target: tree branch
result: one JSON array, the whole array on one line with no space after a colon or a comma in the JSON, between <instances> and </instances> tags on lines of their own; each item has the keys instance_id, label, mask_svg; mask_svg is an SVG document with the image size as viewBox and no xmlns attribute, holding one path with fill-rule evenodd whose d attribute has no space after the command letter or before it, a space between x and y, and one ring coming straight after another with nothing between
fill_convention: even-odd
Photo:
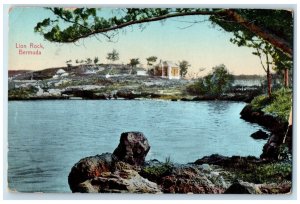
<instances>
[{"instance_id":1,"label":"tree branch","mask_svg":"<svg viewBox=\"0 0 300 204\"><path fill-rule=\"evenodd\" d=\"M168 14L160 16L149 18L144 19L140 20L131 21L114 26L107 28L96 30L81 36L71 39L66 41L66 43L71 43L80 39L88 37L92 35L103 33L119 29L126 27L131 25L144 23L149 22L159 21L165 19L183 16L202 15L207 15L220 14L224 13L224 10L219 10L221 11L199 11L183 13L176 13Z\"/></svg>"},{"instance_id":2,"label":"tree branch","mask_svg":"<svg viewBox=\"0 0 300 204\"><path fill-rule=\"evenodd\" d=\"M286 53L291 57L293 53L292 46L285 40L260 27L259 27L243 18L243 17L233 10L229 9L224 12L231 18L242 25L250 31L259 36L271 44L279 49L285 53Z\"/></svg>"}]
</instances>

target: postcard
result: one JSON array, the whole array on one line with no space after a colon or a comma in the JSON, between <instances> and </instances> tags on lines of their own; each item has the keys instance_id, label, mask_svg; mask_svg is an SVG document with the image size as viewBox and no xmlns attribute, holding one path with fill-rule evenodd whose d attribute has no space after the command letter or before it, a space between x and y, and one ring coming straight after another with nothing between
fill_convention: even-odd
<instances>
[{"instance_id":1,"label":"postcard","mask_svg":"<svg viewBox=\"0 0 300 204\"><path fill-rule=\"evenodd\" d=\"M154 7L140 8L89 6L22 6L14 5L9 8L8 61L8 156L7 184L11 193L25 192L62 193L208 194L289 194L293 193L292 170L293 149L292 136L294 10L284 8L205 8L201 7L187 8L158 8Z\"/></svg>"}]
</instances>

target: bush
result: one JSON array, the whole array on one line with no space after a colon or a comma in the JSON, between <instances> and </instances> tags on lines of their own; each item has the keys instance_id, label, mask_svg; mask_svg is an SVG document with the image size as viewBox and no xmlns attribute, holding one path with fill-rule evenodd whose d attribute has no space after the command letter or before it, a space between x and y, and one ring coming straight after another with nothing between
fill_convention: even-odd
<instances>
[{"instance_id":1,"label":"bush","mask_svg":"<svg viewBox=\"0 0 300 204\"><path fill-rule=\"evenodd\" d=\"M290 161L281 161L279 162L270 163L262 164L247 164L243 167L245 168L232 169L235 176L231 179L235 180L236 179L240 179L247 182L258 183L256 184L267 183L279 183L285 181L289 181L291 180L292 172L292 165Z\"/></svg>"},{"instance_id":2,"label":"bush","mask_svg":"<svg viewBox=\"0 0 300 204\"><path fill-rule=\"evenodd\" d=\"M285 89L283 88L273 93L272 98L273 98L272 102L263 109L264 112L271 114L278 117L283 121L288 121L290 110L291 112L292 102L292 93L290 89Z\"/></svg>"},{"instance_id":3,"label":"bush","mask_svg":"<svg viewBox=\"0 0 300 204\"><path fill-rule=\"evenodd\" d=\"M267 114L269 114L279 118L280 120L284 121L288 121L289 115L292 105L292 93L291 89L287 89L283 88L272 93L271 97L269 97L265 95L261 95L254 98L251 102L251 104L254 110L260 110Z\"/></svg>"},{"instance_id":4,"label":"bush","mask_svg":"<svg viewBox=\"0 0 300 204\"><path fill-rule=\"evenodd\" d=\"M187 90L188 93L195 95L202 95L207 94L216 96L220 96L228 90L229 90L234 80L232 75L230 74L225 65L222 64L215 67L213 67L213 72L204 77L199 79L198 81L193 84L188 86L186 90Z\"/></svg>"},{"instance_id":5,"label":"bush","mask_svg":"<svg viewBox=\"0 0 300 204\"><path fill-rule=\"evenodd\" d=\"M38 92L38 88L37 88L33 86L29 86L27 87L22 87L14 89L8 91L8 97L11 98L28 98L33 95L37 93Z\"/></svg>"}]
</instances>

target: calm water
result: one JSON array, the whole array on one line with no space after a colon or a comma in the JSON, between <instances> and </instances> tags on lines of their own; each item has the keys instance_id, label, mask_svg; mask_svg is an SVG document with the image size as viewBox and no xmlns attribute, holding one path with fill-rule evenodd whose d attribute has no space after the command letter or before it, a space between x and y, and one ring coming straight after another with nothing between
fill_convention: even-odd
<instances>
[{"instance_id":1,"label":"calm water","mask_svg":"<svg viewBox=\"0 0 300 204\"><path fill-rule=\"evenodd\" d=\"M166 157L170 156L172 161L180 163L192 162L201 157L215 153L229 156L234 155L245 156L249 155L260 156L265 141L252 139L249 135L259 129L258 125L247 123L239 118L239 114L245 103L227 102L177 102L145 100L121 101L93 101L89 100L67 101L22 101L8 102L8 140L9 144L8 161L9 167L8 171L9 187L18 191L53 192L70 192L67 179L71 166L84 157L113 151L118 145L120 134L126 131L142 131L147 137L151 145L151 149L146 159L157 159L164 161Z\"/></svg>"}]
</instances>

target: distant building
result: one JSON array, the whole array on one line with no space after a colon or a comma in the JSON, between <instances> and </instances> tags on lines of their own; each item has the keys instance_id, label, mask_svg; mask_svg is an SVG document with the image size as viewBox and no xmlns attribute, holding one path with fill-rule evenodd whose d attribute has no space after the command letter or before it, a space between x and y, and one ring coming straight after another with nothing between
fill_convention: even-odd
<instances>
[{"instance_id":1,"label":"distant building","mask_svg":"<svg viewBox=\"0 0 300 204\"><path fill-rule=\"evenodd\" d=\"M155 64L154 71L154 76L159 76L163 78L174 79L180 79L180 75L179 66L169 61L159 61L161 62L156 65Z\"/></svg>"}]
</instances>

